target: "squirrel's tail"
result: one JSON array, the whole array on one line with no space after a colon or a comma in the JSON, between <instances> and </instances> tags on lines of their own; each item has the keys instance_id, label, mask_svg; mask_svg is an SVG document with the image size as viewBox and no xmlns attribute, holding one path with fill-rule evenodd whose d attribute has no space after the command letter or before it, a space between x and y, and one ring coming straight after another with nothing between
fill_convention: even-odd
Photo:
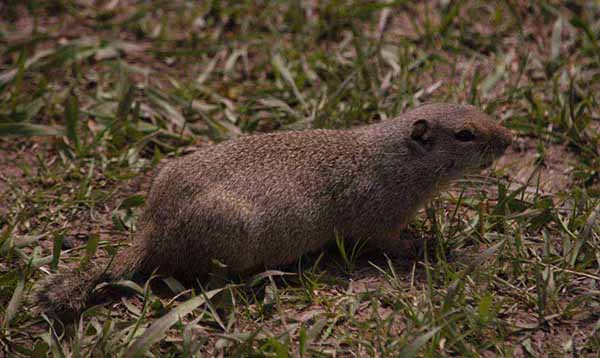
<instances>
[{"instance_id":1,"label":"squirrel's tail","mask_svg":"<svg viewBox=\"0 0 600 358\"><path fill-rule=\"evenodd\" d=\"M138 271L142 256L136 244L122 251L108 264L103 265L90 263L90 266L84 269L69 269L50 276L41 281L34 290L32 300L35 307L50 316L62 319L68 319L73 318L85 308L92 297L94 289L101 282L118 280Z\"/></svg>"}]
</instances>

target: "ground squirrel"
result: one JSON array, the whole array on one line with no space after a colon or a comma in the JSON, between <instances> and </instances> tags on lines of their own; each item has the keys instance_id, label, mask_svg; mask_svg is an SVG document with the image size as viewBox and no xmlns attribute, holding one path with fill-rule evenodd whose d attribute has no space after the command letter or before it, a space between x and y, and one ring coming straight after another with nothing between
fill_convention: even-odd
<instances>
[{"instance_id":1,"label":"ground squirrel","mask_svg":"<svg viewBox=\"0 0 600 358\"><path fill-rule=\"evenodd\" d=\"M57 316L81 312L97 284L126 277L134 272L151 273L156 269L160 274L186 280L207 276L215 259L225 264L230 273L249 273L263 268L292 263L305 253L316 250L335 240L336 235L351 240L364 240L391 253L399 246L399 234L421 206L445 184L470 172L476 172L488 166L502 154L511 141L510 133L485 114L471 106L448 104L429 104L408 112L398 118L349 130L308 130L244 136L205 148L167 163L154 178L132 246L118 253L110 265L98 264L87 270L68 270L51 276L40 283L33 294L40 309Z\"/></svg>"}]
</instances>

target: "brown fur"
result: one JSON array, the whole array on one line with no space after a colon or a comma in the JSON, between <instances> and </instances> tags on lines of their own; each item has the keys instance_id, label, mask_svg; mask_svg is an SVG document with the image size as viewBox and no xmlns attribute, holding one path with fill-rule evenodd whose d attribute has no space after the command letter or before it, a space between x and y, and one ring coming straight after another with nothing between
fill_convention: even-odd
<instances>
[{"instance_id":1,"label":"brown fur","mask_svg":"<svg viewBox=\"0 0 600 358\"><path fill-rule=\"evenodd\" d=\"M351 130L312 130L247 136L202 149L166 164L154 179L133 245L119 254L109 269L99 266L85 273L70 271L51 277L40 285L36 299L43 309L60 314L79 311L84 307L95 285L104 280L114 280L134 272L150 273L157 269L159 273L187 280L208 275L214 258L226 265L230 273L247 273L261 268L291 263L303 254L320 248L334 240L336 231L349 240L365 240L391 253L402 248L398 234L425 202L439 191L440 186L469 172L479 171L501 155L510 141L510 133L474 107L449 104L434 104L418 108L396 119ZM455 133L465 129L475 135L472 141L459 141Z\"/></svg>"}]
</instances>

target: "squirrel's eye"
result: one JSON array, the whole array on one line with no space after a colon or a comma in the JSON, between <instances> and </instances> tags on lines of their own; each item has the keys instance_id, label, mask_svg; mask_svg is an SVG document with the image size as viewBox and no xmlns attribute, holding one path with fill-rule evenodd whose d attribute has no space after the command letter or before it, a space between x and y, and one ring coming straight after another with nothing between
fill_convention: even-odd
<instances>
[{"instance_id":1,"label":"squirrel's eye","mask_svg":"<svg viewBox=\"0 0 600 358\"><path fill-rule=\"evenodd\" d=\"M459 130L461 131L455 133L455 135L454 135L457 140L465 142L471 141L475 139L475 135L470 131L465 129L466 130Z\"/></svg>"}]
</instances>

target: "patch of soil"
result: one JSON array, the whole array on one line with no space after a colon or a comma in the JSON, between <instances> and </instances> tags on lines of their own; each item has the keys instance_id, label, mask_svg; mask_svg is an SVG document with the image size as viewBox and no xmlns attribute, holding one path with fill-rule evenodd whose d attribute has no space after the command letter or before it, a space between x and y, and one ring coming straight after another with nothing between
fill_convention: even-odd
<instances>
[{"instance_id":1,"label":"patch of soil","mask_svg":"<svg viewBox=\"0 0 600 358\"><path fill-rule=\"evenodd\" d=\"M545 144L545 151L542 161L539 155L536 148L535 140L528 138L518 138L514 144L506 151L505 155L498 160L497 165L500 168L506 168L509 174L510 178L521 184L529 182L531 187L536 187L537 183L537 176L530 178L539 169L539 188L542 193L554 193L566 190L572 181L571 172L573 165L577 160L576 156L563 145L557 145Z\"/></svg>"}]
</instances>

